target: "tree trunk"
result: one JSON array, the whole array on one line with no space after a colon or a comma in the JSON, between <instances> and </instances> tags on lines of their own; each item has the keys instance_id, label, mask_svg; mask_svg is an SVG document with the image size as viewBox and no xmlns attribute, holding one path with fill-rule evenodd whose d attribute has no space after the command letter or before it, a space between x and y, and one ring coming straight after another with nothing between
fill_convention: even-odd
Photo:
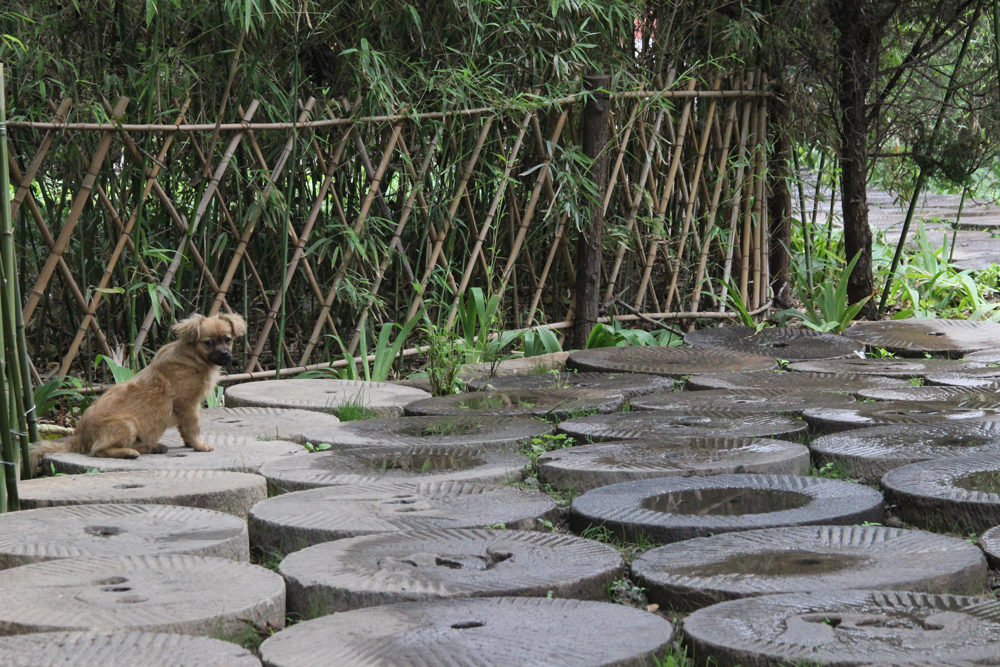
<instances>
[{"instance_id":1,"label":"tree trunk","mask_svg":"<svg viewBox=\"0 0 1000 667\"><path fill-rule=\"evenodd\" d=\"M604 218L602 203L608 180L608 168L607 149L610 119L608 90L611 84L611 77L607 75L586 76L585 83L588 90L595 91L586 104L583 119L583 153L593 161L588 172L597 196L591 207L590 221L581 231L577 244L576 273L576 305L571 344L571 349L584 349L592 327L597 321L599 307Z\"/></svg>"},{"instance_id":2,"label":"tree trunk","mask_svg":"<svg viewBox=\"0 0 1000 667\"><path fill-rule=\"evenodd\" d=\"M840 110L840 155L842 199L846 259L849 263L860 252L860 257L848 281L848 301L853 304L874 295L874 283L872 265L872 236L868 220L867 189L868 147L869 124L867 98L874 81L884 25L884 21L877 16L877 3L866 0L832 0L832 15L839 32L837 39L838 80L837 93ZM870 299L858 315L866 319L878 319L877 305L874 299Z\"/></svg>"},{"instance_id":3,"label":"tree trunk","mask_svg":"<svg viewBox=\"0 0 1000 667\"><path fill-rule=\"evenodd\" d=\"M791 170L790 112L782 82L773 76L772 97L768 106L769 124L774 134L771 144L772 153L768 160L769 181L768 196L768 217L770 225L769 263L775 306L782 308L791 308L790 298L791 207L792 202L787 180Z\"/></svg>"}]
</instances>

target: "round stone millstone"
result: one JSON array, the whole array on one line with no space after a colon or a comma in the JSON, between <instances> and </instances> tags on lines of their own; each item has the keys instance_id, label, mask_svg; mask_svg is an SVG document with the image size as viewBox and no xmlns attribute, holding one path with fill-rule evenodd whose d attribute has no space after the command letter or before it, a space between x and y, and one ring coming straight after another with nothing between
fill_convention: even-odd
<instances>
[{"instance_id":1,"label":"round stone millstone","mask_svg":"<svg viewBox=\"0 0 1000 667\"><path fill-rule=\"evenodd\" d=\"M882 477L881 486L888 502L896 507L894 512L909 524L937 531L982 533L1000 524L1000 455L994 451L958 458L925 461L900 467L890 471Z\"/></svg>"},{"instance_id":2,"label":"round stone millstone","mask_svg":"<svg viewBox=\"0 0 1000 667\"><path fill-rule=\"evenodd\" d=\"M266 498L266 480L261 476L244 473L200 470L171 470L167 471L141 471L58 476L28 480L19 483L18 488L22 509L70 505L97 504L119 504L176 505L201 508L228 513L245 519L251 507Z\"/></svg>"},{"instance_id":3,"label":"round stone millstone","mask_svg":"<svg viewBox=\"0 0 1000 667\"><path fill-rule=\"evenodd\" d=\"M908 382L902 379L871 375L812 373L800 372L755 372L724 374L719 373L695 375L688 379L687 388L693 390L704 390L723 389L733 391L775 390L788 392L807 391L841 392L854 394L861 389L904 387L911 386Z\"/></svg>"},{"instance_id":4,"label":"round stone millstone","mask_svg":"<svg viewBox=\"0 0 1000 667\"><path fill-rule=\"evenodd\" d=\"M283 580L275 573L255 565L218 558L173 555L169 556L125 556L109 558L82 558L48 561L0 571L0 636L36 632L99 630L134 630L203 635L234 635L246 629L248 623L261 628L283 628L285 619L285 590Z\"/></svg>"},{"instance_id":5,"label":"round stone millstone","mask_svg":"<svg viewBox=\"0 0 1000 667\"><path fill-rule=\"evenodd\" d=\"M902 357L922 357L926 354L956 358L975 351L997 347L1000 342L1000 324L974 321L938 319L911 319L874 322L860 322L843 331L845 336L861 342L871 348L881 348Z\"/></svg>"},{"instance_id":6,"label":"round stone millstone","mask_svg":"<svg viewBox=\"0 0 1000 667\"><path fill-rule=\"evenodd\" d=\"M630 346L589 349L572 353L567 361L567 368L583 372L622 372L645 373L675 378L680 378L698 373L776 370L778 366L775 360L767 357L739 352L701 348L646 346Z\"/></svg>"},{"instance_id":7,"label":"round stone millstone","mask_svg":"<svg viewBox=\"0 0 1000 667\"><path fill-rule=\"evenodd\" d=\"M855 590L845 591L783 594L732 600L697 611L684 618L684 641L702 659L710 659L720 667L752 666L765 667L802 663L827 667L846 667L867 664L876 659L880 665L926 660L929 656L948 664L964 660L979 662L995 661L1000 649L1000 602L982 602L973 597L908 592Z\"/></svg>"},{"instance_id":8,"label":"round stone millstone","mask_svg":"<svg viewBox=\"0 0 1000 667\"><path fill-rule=\"evenodd\" d=\"M390 447L357 447L341 451L331 450L290 457L264 466L259 473L265 477L271 490L280 493L291 492L344 484L360 484L387 481L502 483L519 480L525 467L531 463L527 457L512 452L484 450L468 446L449 445L445 446Z\"/></svg>"},{"instance_id":9,"label":"round stone millstone","mask_svg":"<svg viewBox=\"0 0 1000 667\"><path fill-rule=\"evenodd\" d=\"M188 507L148 505L81 505L73 506L51 507L0 514L0 569L57 559L127 555L180 554L221 557L239 561L249 561L249 542L246 522L229 514Z\"/></svg>"},{"instance_id":10,"label":"round stone millstone","mask_svg":"<svg viewBox=\"0 0 1000 667\"><path fill-rule=\"evenodd\" d=\"M250 513L249 525L251 544L269 552L287 554L315 544L376 533L445 528L477 528L503 525L507 529L534 529L542 527L542 521L553 521L558 517L557 505L552 499L538 491L520 490L513 487L453 482L435 483L381 482L369 484L335 486L280 495L257 504Z\"/></svg>"},{"instance_id":11,"label":"round stone millstone","mask_svg":"<svg viewBox=\"0 0 1000 667\"><path fill-rule=\"evenodd\" d=\"M982 362L990 364L1000 364L1000 348L990 348L968 354L965 356L965 360Z\"/></svg>"},{"instance_id":12,"label":"round stone millstone","mask_svg":"<svg viewBox=\"0 0 1000 667\"><path fill-rule=\"evenodd\" d=\"M986 363L961 360L941 359L837 359L831 360L791 363L787 370L799 372L845 374L878 375L908 379L913 378L923 378L933 373L964 371L986 367Z\"/></svg>"},{"instance_id":13,"label":"round stone millstone","mask_svg":"<svg viewBox=\"0 0 1000 667\"><path fill-rule=\"evenodd\" d=\"M56 453L46 455L43 459L43 469L61 473L74 474L85 473L90 470L101 472L118 472L148 470L214 470L256 473L263 464L305 452L302 446L293 442L276 440L264 441L249 437L207 433L200 438L215 449L208 452L199 452L185 446L182 441L163 438L160 443L168 448L165 454L144 454L135 459L99 458L77 453Z\"/></svg>"},{"instance_id":14,"label":"round stone millstone","mask_svg":"<svg viewBox=\"0 0 1000 667\"><path fill-rule=\"evenodd\" d=\"M979 540L979 544L984 552L990 568L995 569L1000 568L1000 525L983 533Z\"/></svg>"},{"instance_id":15,"label":"round stone millstone","mask_svg":"<svg viewBox=\"0 0 1000 667\"><path fill-rule=\"evenodd\" d=\"M647 551L632 563L632 574L636 583L646 589L649 600L672 609L689 611L732 599L782 593L861 589L917 591L969 595L979 595L986 589L988 572L985 559L979 548L964 540L926 532L874 526L820 526L816 527L790 527L730 533L684 541Z\"/></svg>"},{"instance_id":16,"label":"round stone millstone","mask_svg":"<svg viewBox=\"0 0 1000 667\"><path fill-rule=\"evenodd\" d=\"M987 368L972 369L961 372L947 372L928 374L925 379L928 384L934 386L944 386L961 387L971 389L996 390L1000 385L1000 367L985 367Z\"/></svg>"},{"instance_id":17,"label":"round stone millstone","mask_svg":"<svg viewBox=\"0 0 1000 667\"><path fill-rule=\"evenodd\" d=\"M201 434L215 434L246 437L258 440L284 440L301 444L306 441L303 436L305 430L326 428L337 425L340 421L337 417L317 411L261 407L204 408L200 413ZM176 428L170 428L164 435L165 440L179 440L180 436Z\"/></svg>"},{"instance_id":18,"label":"round stone millstone","mask_svg":"<svg viewBox=\"0 0 1000 667\"><path fill-rule=\"evenodd\" d=\"M800 415L804 409L818 407L843 407L854 403L855 399L846 393L815 391L792 392L775 389L738 392L722 390L689 391L654 394L634 399L631 403L633 409L653 411L699 413L707 410L714 411L736 411L748 413L791 414Z\"/></svg>"},{"instance_id":19,"label":"round stone millstone","mask_svg":"<svg viewBox=\"0 0 1000 667\"><path fill-rule=\"evenodd\" d=\"M454 667L642 667L667 650L674 629L663 617L630 607L603 602L537 598L474 598L426 602L405 603L361 609L327 616L292 626L264 641L259 652L266 667L311 667L316 665L402 667L445 664Z\"/></svg>"},{"instance_id":20,"label":"round stone millstone","mask_svg":"<svg viewBox=\"0 0 1000 667\"><path fill-rule=\"evenodd\" d=\"M672 379L660 376L642 373L614 373L582 372L580 373L552 373L512 376L482 380L475 380L469 383L469 389L476 391L495 391L528 390L569 388L599 390L621 395L627 398L658 392L674 390L675 384Z\"/></svg>"},{"instance_id":21,"label":"round stone millstone","mask_svg":"<svg viewBox=\"0 0 1000 667\"><path fill-rule=\"evenodd\" d=\"M331 428L309 430L305 434L306 441L316 444L329 444L344 448L360 446L462 446L489 449L514 450L534 438L553 433L555 429L552 425L536 419L471 414L467 412L456 416L430 416L361 420L342 423Z\"/></svg>"},{"instance_id":22,"label":"round stone millstone","mask_svg":"<svg viewBox=\"0 0 1000 667\"><path fill-rule=\"evenodd\" d=\"M871 389L858 392L859 398L877 401L926 401L945 402L959 404L980 398L993 398L995 402L1000 403L1000 393L994 392L992 397L987 393L958 387L938 386L921 386L917 387L904 387L889 389Z\"/></svg>"},{"instance_id":23,"label":"round stone millstone","mask_svg":"<svg viewBox=\"0 0 1000 667\"><path fill-rule=\"evenodd\" d=\"M596 415L560 422L558 430L580 441L648 440L654 441L664 438L692 436L719 437L764 437L781 438L805 433L807 425L804 421L790 416L746 413L722 410L692 410L674 414L666 411L651 411L623 413L608 415Z\"/></svg>"},{"instance_id":24,"label":"round stone millstone","mask_svg":"<svg viewBox=\"0 0 1000 667\"><path fill-rule=\"evenodd\" d=\"M745 474L682 478L678 477L650 479L605 486L587 492L572 501L569 518L571 530L581 535L591 526L603 526L626 541L638 542L641 538L656 543L668 543L720 533L795 525L846 525L865 522L880 522L884 514L883 495L869 487L826 478L783 475L755 475Z\"/></svg>"},{"instance_id":25,"label":"round stone millstone","mask_svg":"<svg viewBox=\"0 0 1000 667\"><path fill-rule=\"evenodd\" d=\"M887 401L879 402L860 403L844 408L816 408L803 411L803 418L815 432L830 433L853 429L892 424L911 424L916 425L950 423L958 421L989 421L1000 419L1000 410L996 407L978 407L945 402L923 401Z\"/></svg>"},{"instance_id":26,"label":"round stone millstone","mask_svg":"<svg viewBox=\"0 0 1000 667\"><path fill-rule=\"evenodd\" d=\"M187 635L130 631L110 632L92 632L46 632L0 638L0 663L9 667L72 667L89 665L111 667L260 667L260 662L251 652L236 644L221 640Z\"/></svg>"},{"instance_id":27,"label":"round stone millstone","mask_svg":"<svg viewBox=\"0 0 1000 667\"><path fill-rule=\"evenodd\" d=\"M1000 429L997 422L921 424L921 425L897 424L852 430L823 436L812 440L809 446L818 467L832 463L851 477L866 483L875 483L889 471L909 464L923 461L964 457L989 452L1000 454Z\"/></svg>"},{"instance_id":28,"label":"round stone millstone","mask_svg":"<svg viewBox=\"0 0 1000 667\"><path fill-rule=\"evenodd\" d=\"M407 415L423 416L432 415L454 416L475 415L506 417L533 417L563 419L575 412L593 412L608 413L620 410L625 400L622 394L590 389L568 389L557 389L486 391L441 396L415 402L407 405L405 411Z\"/></svg>"},{"instance_id":29,"label":"round stone millstone","mask_svg":"<svg viewBox=\"0 0 1000 667\"><path fill-rule=\"evenodd\" d=\"M807 329L769 327L758 331L754 328L745 326L724 326L698 330L685 335L684 342L694 347L730 350L785 360L791 362L848 357L864 357L864 345L835 334Z\"/></svg>"},{"instance_id":30,"label":"round stone millstone","mask_svg":"<svg viewBox=\"0 0 1000 667\"><path fill-rule=\"evenodd\" d=\"M610 583L623 577L625 564L618 550L599 542L557 533L472 529L413 531L370 535L316 545L289 555L282 561L278 571L286 580L289 612L311 617L381 605L475 597L551 597L605 600Z\"/></svg>"},{"instance_id":31,"label":"round stone millstone","mask_svg":"<svg viewBox=\"0 0 1000 667\"><path fill-rule=\"evenodd\" d=\"M759 438L677 437L654 442L632 441L610 442L554 450L537 457L539 480L557 488L582 492L603 486L642 479L679 476L683 477L743 473L805 475L811 470L809 451L805 446L789 442Z\"/></svg>"},{"instance_id":32,"label":"round stone millstone","mask_svg":"<svg viewBox=\"0 0 1000 667\"><path fill-rule=\"evenodd\" d=\"M362 408L383 417L400 416L404 406L411 402L428 398L431 394L419 389L382 382L324 379L289 379L285 380L272 380L239 384L225 388L226 404L231 407L271 407L310 410L339 415L342 407L349 406Z\"/></svg>"}]
</instances>

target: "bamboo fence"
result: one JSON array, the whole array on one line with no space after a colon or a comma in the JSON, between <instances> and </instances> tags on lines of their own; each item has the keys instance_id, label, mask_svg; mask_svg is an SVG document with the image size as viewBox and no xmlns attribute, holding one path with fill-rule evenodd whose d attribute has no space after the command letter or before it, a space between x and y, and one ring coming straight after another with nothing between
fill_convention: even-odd
<instances>
[{"instance_id":1,"label":"bamboo fence","mask_svg":"<svg viewBox=\"0 0 1000 667\"><path fill-rule=\"evenodd\" d=\"M605 321L725 319L733 316L728 287L734 285L747 308L762 314L769 304L767 207L761 204L766 192L767 96L752 74L650 91L613 94L607 189L586 198L580 134L584 96L570 96L535 108L451 110L355 117L360 100L301 100L294 123L258 118L259 100L229 106L236 122L187 123L188 101L178 101L173 124L129 124L129 99L104 104L105 122L81 122L72 99L52 106L52 117L44 122L8 121L9 168L26 331L35 381L56 375L91 375L96 354L140 364L168 337L167 324L191 312L240 312L249 323L240 378L284 376L357 353L363 330L370 342L383 322L403 322L421 313L452 328L463 292L474 286L502 296L505 329L548 326L560 332L574 320L574 238L591 201L599 197L607 219L601 280Z\"/></svg>"}]
</instances>

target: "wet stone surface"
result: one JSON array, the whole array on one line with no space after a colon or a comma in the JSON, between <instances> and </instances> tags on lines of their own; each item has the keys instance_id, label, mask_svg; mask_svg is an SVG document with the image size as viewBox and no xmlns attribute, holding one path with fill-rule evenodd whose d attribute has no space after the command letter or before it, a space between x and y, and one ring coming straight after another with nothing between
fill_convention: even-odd
<instances>
[{"instance_id":1,"label":"wet stone surface","mask_svg":"<svg viewBox=\"0 0 1000 667\"><path fill-rule=\"evenodd\" d=\"M625 372L646 373L676 378L688 376L696 373L752 371L777 370L778 364L769 357L726 350L698 348L638 346L600 348L575 352L571 354L567 362L567 368L583 372Z\"/></svg>"},{"instance_id":2,"label":"wet stone surface","mask_svg":"<svg viewBox=\"0 0 1000 667\"><path fill-rule=\"evenodd\" d=\"M300 443L304 442L303 434L305 430L331 427L339 423L339 419L335 416L312 410L304 410L258 407L203 408L200 412L200 424L202 434L214 434L230 436L241 436L259 440L282 440ZM165 431L164 439L178 441L181 437L175 427Z\"/></svg>"},{"instance_id":3,"label":"wet stone surface","mask_svg":"<svg viewBox=\"0 0 1000 667\"><path fill-rule=\"evenodd\" d=\"M824 408L808 409L803 412L803 418L815 432L831 433L853 429L892 424L933 424L952 423L962 421L992 421L1000 419L1000 410L996 407L979 407L945 402L923 401L889 401L885 402L860 403L847 408Z\"/></svg>"},{"instance_id":4,"label":"wet stone surface","mask_svg":"<svg viewBox=\"0 0 1000 667\"><path fill-rule=\"evenodd\" d=\"M502 484L520 479L524 468L531 462L527 457L511 452L486 450L460 445L432 446L427 445L414 447L357 447L341 451L329 450L292 457L264 466L259 473L268 480L269 487L273 493L283 493L344 484L359 484L383 481L414 481L439 482L452 481Z\"/></svg>"},{"instance_id":5,"label":"wet stone surface","mask_svg":"<svg viewBox=\"0 0 1000 667\"><path fill-rule=\"evenodd\" d=\"M330 428L310 430L305 433L306 441L316 444L331 444L343 448L362 446L465 446L492 449L514 450L531 439L553 432L554 427L538 419L464 414L453 416L430 416L361 420L342 423Z\"/></svg>"},{"instance_id":6,"label":"wet stone surface","mask_svg":"<svg viewBox=\"0 0 1000 667\"><path fill-rule=\"evenodd\" d=\"M913 378L923 378L932 373L953 372L961 372L985 367L986 363L961 360L939 359L839 359L833 360L793 363L788 366L789 371L843 374L878 375L908 379Z\"/></svg>"},{"instance_id":7,"label":"wet stone surface","mask_svg":"<svg viewBox=\"0 0 1000 667\"><path fill-rule=\"evenodd\" d=\"M249 562L249 543L246 522L229 514L187 507L148 505L80 505L74 506L52 507L0 514L0 569L57 559L130 555L183 554L201 556L213 556Z\"/></svg>"},{"instance_id":8,"label":"wet stone surface","mask_svg":"<svg viewBox=\"0 0 1000 667\"><path fill-rule=\"evenodd\" d=\"M411 403L406 408L406 415L425 416L429 415L460 416L536 417L562 419L574 413L585 412L609 413L621 409L625 397L619 393L591 389L553 388L532 390L483 391L436 397Z\"/></svg>"},{"instance_id":9,"label":"wet stone surface","mask_svg":"<svg viewBox=\"0 0 1000 667\"><path fill-rule=\"evenodd\" d=\"M898 590L975 595L983 593L987 584L987 567L982 552L973 544L961 539L926 532L874 526L820 526L816 527L790 527L732 533L684 541L647 551L632 563L632 572L637 584L645 588L650 601L672 609L692 610L732 599L780 593L865 589Z\"/></svg>"},{"instance_id":10,"label":"wet stone surface","mask_svg":"<svg viewBox=\"0 0 1000 667\"><path fill-rule=\"evenodd\" d=\"M570 511L570 526L574 532L581 533L591 526L602 525L627 541L638 541L639 536L656 543L668 543L720 533L794 525L842 525L881 520L884 510L881 494L869 487L836 480L813 477L745 474L682 478L675 477L643 480L602 487L587 492L573 500Z\"/></svg>"},{"instance_id":11,"label":"wet stone surface","mask_svg":"<svg viewBox=\"0 0 1000 667\"><path fill-rule=\"evenodd\" d=\"M713 390L659 393L633 399L631 403L633 410L640 410L674 412L700 412L705 410L736 411L747 413L789 414L800 415L804 409L819 407L842 407L855 403L855 398L846 393L807 391L796 392L772 389L763 389L751 391L739 391L720 389Z\"/></svg>"},{"instance_id":12,"label":"wet stone surface","mask_svg":"<svg viewBox=\"0 0 1000 667\"><path fill-rule=\"evenodd\" d=\"M164 471L142 471L58 476L22 481L18 486L22 509L83 504L135 504L174 505L196 507L228 513L245 519L254 504L266 498L266 480L258 475L234 472L199 470L168 470Z\"/></svg>"},{"instance_id":13,"label":"wet stone surface","mask_svg":"<svg viewBox=\"0 0 1000 667\"><path fill-rule=\"evenodd\" d=\"M102 630L134 630L209 635L233 635L245 630L248 623L281 629L285 621L285 583L277 574L259 566L218 558L173 555L169 556L131 556L56 560L0 571L0 635L61 631Z\"/></svg>"},{"instance_id":14,"label":"wet stone surface","mask_svg":"<svg viewBox=\"0 0 1000 667\"><path fill-rule=\"evenodd\" d=\"M261 440L252 437L217 434L202 434L201 439L213 447L213 451L199 452L185 446L179 437L172 439L166 434L160 441L168 450L162 454L144 454L135 459L98 458L76 453L60 453L46 455L43 459L43 469L70 474L86 473L89 469L101 472L115 472L149 470L213 470L255 473L266 463L301 454L305 451L301 445L293 442L277 440Z\"/></svg>"},{"instance_id":15,"label":"wet stone surface","mask_svg":"<svg viewBox=\"0 0 1000 667\"><path fill-rule=\"evenodd\" d=\"M763 390L790 391L828 391L849 393L853 394L863 389L903 387L912 386L904 379L872 375L815 373L799 372L755 372L757 373L704 374L694 375L687 380L687 387L692 390L703 390L722 389L734 391Z\"/></svg>"},{"instance_id":16,"label":"wet stone surface","mask_svg":"<svg viewBox=\"0 0 1000 667\"><path fill-rule=\"evenodd\" d=\"M887 502L897 506L895 512L904 521L912 525L940 532L967 532L982 533L1000 524L1000 457L993 451L964 457L920 462L894 469L882 477L881 483Z\"/></svg>"},{"instance_id":17,"label":"wet stone surface","mask_svg":"<svg viewBox=\"0 0 1000 667\"><path fill-rule=\"evenodd\" d=\"M956 422L943 424L925 424L914 426L908 424L890 425L846 431L816 438L809 444L817 466L822 467L831 463L848 476L869 483L875 483L890 470L921 461L964 457L993 451L1000 457L1000 429L997 422L980 422L970 423Z\"/></svg>"},{"instance_id":18,"label":"wet stone surface","mask_svg":"<svg viewBox=\"0 0 1000 667\"><path fill-rule=\"evenodd\" d=\"M431 397L427 392L414 388L387 383L328 379L290 379L245 383L227 387L225 394L227 407L271 407L310 410L336 415L344 405L366 409L380 416L400 416L407 403Z\"/></svg>"},{"instance_id":19,"label":"wet stone surface","mask_svg":"<svg viewBox=\"0 0 1000 667\"><path fill-rule=\"evenodd\" d=\"M810 469L809 451L805 446L789 442L762 438L735 438L690 437L686 438L668 438L654 442L634 440L579 446L551 451L538 457L539 480L556 488L571 490L580 493L597 487L647 478L744 473L806 475Z\"/></svg>"},{"instance_id":20,"label":"wet stone surface","mask_svg":"<svg viewBox=\"0 0 1000 667\"><path fill-rule=\"evenodd\" d=\"M996 658L1000 641L1000 602L984 602L972 597L889 591L842 591L838 592L796 593L734 600L700 610L686 617L684 623L685 641L701 656L712 659L721 667L743 665L774 666L797 663L847 666L865 664L876 660L880 663L919 661L931 656L949 664L958 660L980 661Z\"/></svg>"},{"instance_id":21,"label":"wet stone surface","mask_svg":"<svg viewBox=\"0 0 1000 667\"><path fill-rule=\"evenodd\" d=\"M381 667L405 667L445 664L455 667L506 667L536 665L551 667L639 667L651 665L653 658L666 649L674 629L659 615L620 605L589 601L535 598L478 598L388 605L331 615L290 627L266 640L259 649L264 663L270 667L309 667L321 664L355 667L377 664Z\"/></svg>"},{"instance_id":22,"label":"wet stone surface","mask_svg":"<svg viewBox=\"0 0 1000 667\"><path fill-rule=\"evenodd\" d=\"M949 386L988 390L997 390L1000 386L1000 367L992 367L973 369L961 372L953 372L928 374L925 379L926 383L933 386Z\"/></svg>"},{"instance_id":23,"label":"wet stone surface","mask_svg":"<svg viewBox=\"0 0 1000 667\"><path fill-rule=\"evenodd\" d=\"M493 596L548 597L605 600L610 583L624 576L625 565L618 550L599 542L566 535L528 531L471 529L414 531L365 536L317 545L291 554L282 561L279 570L288 586L288 610L306 618L354 609L396 603Z\"/></svg>"},{"instance_id":24,"label":"wet stone surface","mask_svg":"<svg viewBox=\"0 0 1000 667\"><path fill-rule=\"evenodd\" d=\"M251 544L269 552L287 554L315 544L375 533L444 528L475 528L502 525L508 529L540 529L543 521L554 521L558 515L555 501L538 491L520 490L511 486L487 485L455 482L433 483L399 482L381 482L369 484L343 485L285 494L261 502L250 511L249 526Z\"/></svg>"},{"instance_id":25,"label":"wet stone surface","mask_svg":"<svg viewBox=\"0 0 1000 667\"><path fill-rule=\"evenodd\" d=\"M260 667L260 662L251 652L232 642L187 635L131 631L107 632L48 632L0 638L0 664L16 667L74 667L78 665L150 667L159 666L180 667Z\"/></svg>"},{"instance_id":26,"label":"wet stone surface","mask_svg":"<svg viewBox=\"0 0 1000 667\"><path fill-rule=\"evenodd\" d=\"M806 329L770 327L758 331L754 328L743 326L726 326L698 330L687 334L684 339L686 344L696 347L731 350L794 362L821 359L864 356L864 345L839 335Z\"/></svg>"},{"instance_id":27,"label":"wet stone surface","mask_svg":"<svg viewBox=\"0 0 1000 667\"><path fill-rule=\"evenodd\" d=\"M911 319L874 322L861 322L850 327L844 332L845 336L861 342L872 348L881 348L899 356L923 358L925 354L955 358L960 358L968 353L995 347L1000 339L1000 324L959 320L931 319Z\"/></svg>"},{"instance_id":28,"label":"wet stone surface","mask_svg":"<svg viewBox=\"0 0 1000 667\"><path fill-rule=\"evenodd\" d=\"M890 389L881 389L863 390L858 393L859 398L877 401L932 401L962 404L970 400L985 399L992 399L1000 405L1000 393L994 392L992 397L988 392L981 392L959 387L937 386L920 386L918 387L905 387Z\"/></svg>"},{"instance_id":29,"label":"wet stone surface","mask_svg":"<svg viewBox=\"0 0 1000 667\"><path fill-rule=\"evenodd\" d=\"M565 372L514 376L495 378L488 380L475 380L469 383L469 391L503 391L572 388L570 389L592 389L619 394L627 398L649 394L654 392L671 391L675 386L674 380L665 377L641 373L605 373L591 372L571 373Z\"/></svg>"},{"instance_id":30,"label":"wet stone surface","mask_svg":"<svg viewBox=\"0 0 1000 667\"><path fill-rule=\"evenodd\" d=\"M790 416L746 413L737 411L715 410L689 410L682 414L663 411L632 412L607 415L597 415L565 421L559 424L558 430L582 442L588 441L639 440L657 441L662 438L697 436L714 437L762 437L785 438L806 432L807 424L801 420Z\"/></svg>"}]
</instances>

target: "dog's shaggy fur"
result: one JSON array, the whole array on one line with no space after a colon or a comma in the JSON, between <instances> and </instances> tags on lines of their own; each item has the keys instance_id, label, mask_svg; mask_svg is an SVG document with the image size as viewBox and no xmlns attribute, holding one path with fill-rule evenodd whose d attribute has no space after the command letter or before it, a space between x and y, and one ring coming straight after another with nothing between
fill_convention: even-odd
<instances>
[{"instance_id":1,"label":"dog's shaggy fur","mask_svg":"<svg viewBox=\"0 0 1000 667\"><path fill-rule=\"evenodd\" d=\"M61 440L33 444L31 452L31 463L36 469L44 454L56 452L76 452L98 457L135 459L141 454L166 451L158 441L167 428L176 425L185 444L196 451L212 451L212 447L201 440L199 413L201 401L213 390L218 380L220 367L231 363L233 339L246 333L245 321L238 315L226 314L209 318L195 314L172 328L179 339L160 349L147 367L126 382L110 388L83 415L73 435Z\"/></svg>"}]
</instances>

